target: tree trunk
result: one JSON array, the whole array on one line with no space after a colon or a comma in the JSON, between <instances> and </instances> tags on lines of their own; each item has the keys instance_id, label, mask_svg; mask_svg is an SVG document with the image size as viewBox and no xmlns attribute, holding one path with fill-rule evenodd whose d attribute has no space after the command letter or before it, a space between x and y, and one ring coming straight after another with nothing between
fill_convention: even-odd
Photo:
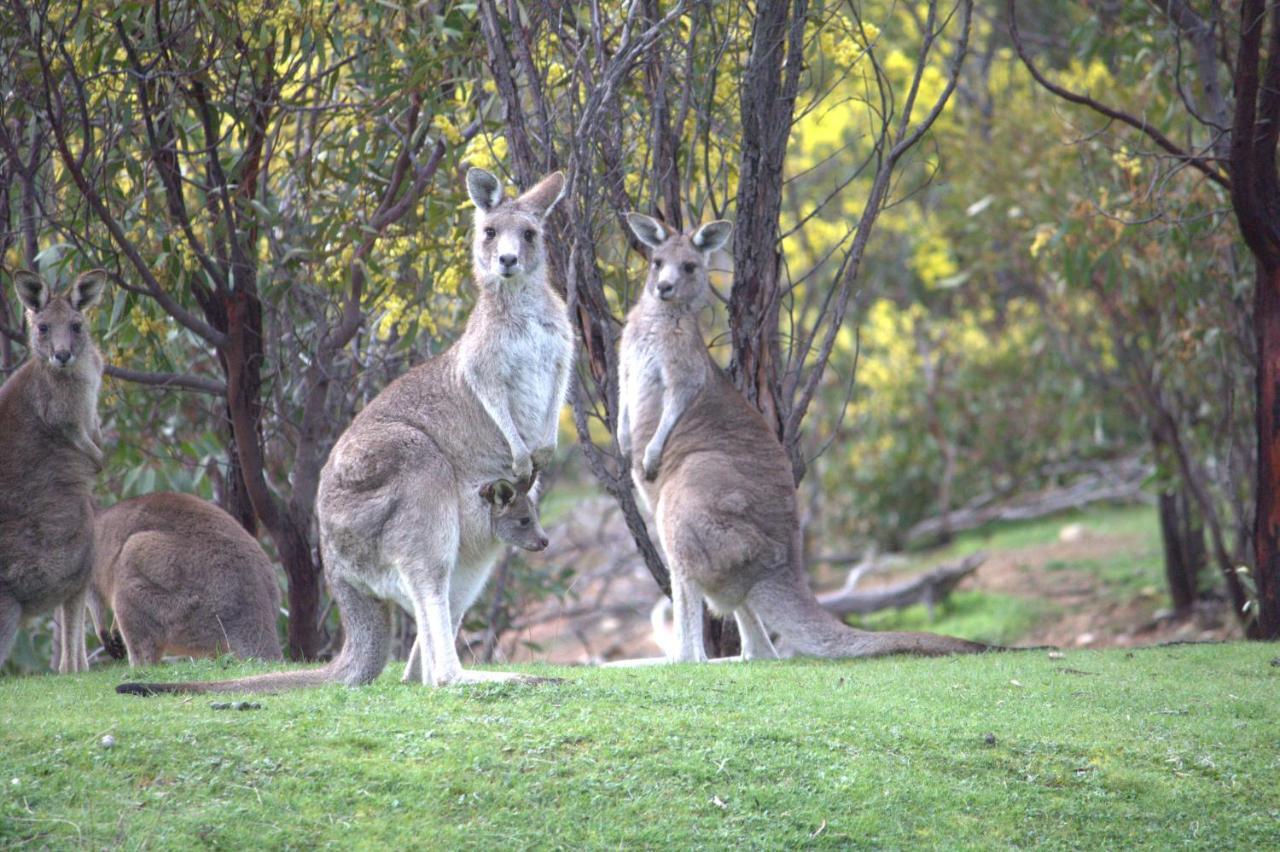
<instances>
[{"instance_id":1,"label":"tree trunk","mask_svg":"<svg viewBox=\"0 0 1280 852\"><path fill-rule=\"evenodd\" d=\"M1258 618L1247 627L1250 638L1280 639L1280 490L1277 486L1280 475L1280 396L1280 265L1269 269L1261 257L1256 257L1255 326L1258 351L1258 367L1256 383L1257 405L1256 415L1258 473L1255 524L1255 581L1259 607Z\"/></svg>"},{"instance_id":2,"label":"tree trunk","mask_svg":"<svg viewBox=\"0 0 1280 852\"><path fill-rule=\"evenodd\" d=\"M782 199L783 166L793 119L802 55L802 36L807 7L807 0L775 0L758 4L752 30L750 54L741 88L742 148L733 246L734 279L728 307L733 353L728 372L735 385L762 414L791 457L796 483L803 477L804 463L797 443L789 443L784 431L787 415L780 404L782 359L779 338L780 281L779 215Z\"/></svg>"},{"instance_id":3,"label":"tree trunk","mask_svg":"<svg viewBox=\"0 0 1280 852\"><path fill-rule=\"evenodd\" d=\"M1197 573L1203 563L1195 560L1204 556L1203 526L1194 516L1194 511L1181 488L1159 493L1158 510L1164 554L1164 565L1168 588L1173 608L1178 615L1188 615L1197 599ZM1195 539L1198 534L1199 538L1198 547Z\"/></svg>"},{"instance_id":4,"label":"tree trunk","mask_svg":"<svg viewBox=\"0 0 1280 852\"><path fill-rule=\"evenodd\" d=\"M323 646L320 624L320 574L312 553L306 529L301 529L283 505L270 490L266 481L266 464L261 432L261 367L263 358L262 311L256 292L250 286L227 293L224 301L226 333L231 340L223 356L227 377L227 399L244 482L255 513L270 535L287 578L288 624L287 632L289 655L293 660L314 660ZM241 280L253 280L246 274Z\"/></svg>"}]
</instances>

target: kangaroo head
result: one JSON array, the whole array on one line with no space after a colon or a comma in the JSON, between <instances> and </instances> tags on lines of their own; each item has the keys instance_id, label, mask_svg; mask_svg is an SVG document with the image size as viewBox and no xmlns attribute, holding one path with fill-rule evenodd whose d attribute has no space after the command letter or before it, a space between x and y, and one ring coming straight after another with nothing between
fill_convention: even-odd
<instances>
[{"instance_id":1,"label":"kangaroo head","mask_svg":"<svg viewBox=\"0 0 1280 852\"><path fill-rule=\"evenodd\" d=\"M545 549L549 542L546 534L541 526L537 507L529 496L529 486L512 484L509 480L502 479L485 485L480 490L481 497L490 505L492 530L495 536L502 541L529 551L540 551Z\"/></svg>"},{"instance_id":2,"label":"kangaroo head","mask_svg":"<svg viewBox=\"0 0 1280 852\"><path fill-rule=\"evenodd\" d=\"M697 306L709 290L707 264L711 253L725 244L732 230L732 224L726 221L718 220L703 225L692 233L680 234L654 218L634 212L626 214L628 225L639 240L650 248L650 266L645 287L646 296L676 307Z\"/></svg>"},{"instance_id":3,"label":"kangaroo head","mask_svg":"<svg viewBox=\"0 0 1280 852\"><path fill-rule=\"evenodd\" d=\"M14 283L19 299L25 308L29 334L28 340L32 357L43 361L56 371L71 368L81 356L93 347L83 312L99 302L107 281L107 272L98 269L82 273L66 292L55 296L47 283L38 274L25 270L14 272Z\"/></svg>"},{"instance_id":4,"label":"kangaroo head","mask_svg":"<svg viewBox=\"0 0 1280 852\"><path fill-rule=\"evenodd\" d=\"M563 172L553 172L524 193L514 198L505 197L501 183L495 175L482 169L472 167L467 174L468 194L476 206L473 242L473 263L476 281L483 287L500 287L504 282L517 283L539 272L544 262L544 231L546 218L563 193L566 181Z\"/></svg>"}]
</instances>

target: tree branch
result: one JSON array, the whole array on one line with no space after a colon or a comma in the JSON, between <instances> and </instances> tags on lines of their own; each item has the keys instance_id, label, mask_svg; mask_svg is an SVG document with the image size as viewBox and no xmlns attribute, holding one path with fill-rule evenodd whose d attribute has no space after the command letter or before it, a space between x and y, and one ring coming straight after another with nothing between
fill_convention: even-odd
<instances>
[{"instance_id":1,"label":"tree branch","mask_svg":"<svg viewBox=\"0 0 1280 852\"><path fill-rule=\"evenodd\" d=\"M175 388L222 397L226 392L225 384L209 378L189 374L144 372L109 364L104 367L104 375L130 382L164 389Z\"/></svg>"},{"instance_id":2,"label":"tree branch","mask_svg":"<svg viewBox=\"0 0 1280 852\"><path fill-rule=\"evenodd\" d=\"M1026 68L1040 85L1063 100L1087 107L1100 114L1125 124L1145 134L1162 149L1179 160L1196 169L1225 189L1230 190L1232 181L1226 173L1214 165L1212 159L1188 151L1175 143L1145 120L1104 104L1087 95L1073 92L1048 80L1035 65L1027 53L1019 32L1016 19L1016 0L1008 0L1009 30L1015 49Z\"/></svg>"}]
</instances>

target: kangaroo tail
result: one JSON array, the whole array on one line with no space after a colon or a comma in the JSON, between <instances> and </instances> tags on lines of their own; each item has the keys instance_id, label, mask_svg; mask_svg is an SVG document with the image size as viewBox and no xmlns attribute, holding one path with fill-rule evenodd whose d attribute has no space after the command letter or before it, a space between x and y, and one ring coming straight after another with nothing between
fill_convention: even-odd
<instances>
[{"instance_id":1,"label":"kangaroo tail","mask_svg":"<svg viewBox=\"0 0 1280 852\"><path fill-rule=\"evenodd\" d=\"M784 641L802 655L827 658L873 657L895 654L936 655L982 652L999 649L984 644L933 633L863 631L846 625L824 609L812 593L800 571L789 569L757 583L748 596L749 604L763 619L766 625L779 633Z\"/></svg>"},{"instance_id":2,"label":"kangaroo tail","mask_svg":"<svg viewBox=\"0 0 1280 852\"><path fill-rule=\"evenodd\" d=\"M316 687L331 683L342 683L352 686L362 685L375 679L385 667L390 647L390 613L385 604L357 590L342 580L335 580L330 583L332 593L340 608L346 638L341 652L332 662L320 667L298 671L276 672L230 680L175 683L151 683L131 682L119 684L116 688L117 693L145 696L167 693L195 694L233 692L264 693L291 689Z\"/></svg>"}]
</instances>

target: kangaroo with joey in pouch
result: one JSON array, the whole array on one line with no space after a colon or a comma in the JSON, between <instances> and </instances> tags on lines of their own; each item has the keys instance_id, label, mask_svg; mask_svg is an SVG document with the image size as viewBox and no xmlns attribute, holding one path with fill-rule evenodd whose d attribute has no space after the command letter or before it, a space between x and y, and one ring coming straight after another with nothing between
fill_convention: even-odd
<instances>
[{"instance_id":1,"label":"kangaroo with joey in pouch","mask_svg":"<svg viewBox=\"0 0 1280 852\"><path fill-rule=\"evenodd\" d=\"M56 294L38 274L23 270L13 273L14 286L25 313L28 330L29 359L0 388L0 665L7 659L22 621L58 607L61 653L57 669L63 673L88 670L85 642L85 597L93 562L93 484L103 462L97 405L104 362L93 341L84 312L100 302L107 280L106 271L94 270L81 274L64 293Z\"/></svg>"},{"instance_id":2,"label":"kangaroo with joey in pouch","mask_svg":"<svg viewBox=\"0 0 1280 852\"><path fill-rule=\"evenodd\" d=\"M476 207L472 251L476 302L461 336L445 351L401 375L360 411L334 446L321 473L316 505L325 575L340 612L346 641L333 662L312 671L278 673L213 684L121 685L120 691L264 691L330 682L361 685L377 677L386 665L390 644L390 604L400 604L417 620L416 665L406 668L405 679L437 686L463 682L524 679L515 674L463 671L453 640L463 615L481 591L500 552L493 541L492 508L481 495L483 487L503 479L533 481L533 473L550 459L557 442L559 412L567 393L574 341L565 303L548 282L544 232L547 217L564 190L565 175L554 172L517 197L506 197L497 177L476 168L467 174L467 190Z\"/></svg>"},{"instance_id":3,"label":"kangaroo with joey in pouch","mask_svg":"<svg viewBox=\"0 0 1280 852\"><path fill-rule=\"evenodd\" d=\"M811 592L805 572L792 466L785 452L761 414L744 397L709 356L697 317L711 289L706 269L710 255L728 241L732 225L724 221L711 222L683 235L650 217L631 212L626 220L636 237L649 248L651 261L643 293L629 313L620 344L618 446L631 460L632 475L643 502L653 517L671 576L676 661L704 661L702 601L720 616L733 615L740 632L743 659L777 658L770 630L799 654L822 657L864 657L898 653L939 654L988 650L978 643L928 633L877 633L852 629L824 610Z\"/></svg>"},{"instance_id":4,"label":"kangaroo with joey in pouch","mask_svg":"<svg viewBox=\"0 0 1280 852\"><path fill-rule=\"evenodd\" d=\"M157 664L164 655L213 656L228 652L242 658L283 659L275 622L281 599L273 565L257 541L225 511L209 502L187 494L157 492L122 501L97 512L94 523L95 559L87 603L96 632L107 649L118 645L107 624L106 609L111 608L131 666Z\"/></svg>"}]
</instances>

